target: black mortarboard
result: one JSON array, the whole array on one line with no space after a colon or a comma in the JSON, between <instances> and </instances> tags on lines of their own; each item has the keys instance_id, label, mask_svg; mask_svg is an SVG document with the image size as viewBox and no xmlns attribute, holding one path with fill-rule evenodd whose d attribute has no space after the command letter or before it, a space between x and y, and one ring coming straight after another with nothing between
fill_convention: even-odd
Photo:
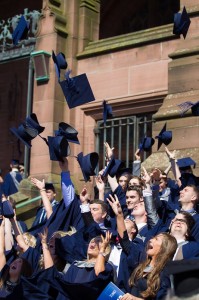
<instances>
[{"instance_id":1,"label":"black mortarboard","mask_svg":"<svg viewBox=\"0 0 199 300\"><path fill-rule=\"evenodd\" d=\"M166 269L171 276L172 287L176 296L183 297L189 297L199 293L199 258L194 258L196 259L188 259L172 261L167 264Z\"/></svg>"},{"instance_id":2,"label":"black mortarboard","mask_svg":"<svg viewBox=\"0 0 199 300\"><path fill-rule=\"evenodd\" d=\"M119 169L116 175L119 177L124 176L127 174L131 174L132 176L132 168L128 167L124 168L119 168Z\"/></svg>"},{"instance_id":3,"label":"black mortarboard","mask_svg":"<svg viewBox=\"0 0 199 300\"><path fill-rule=\"evenodd\" d=\"M103 115L104 125L106 122L106 120L113 117L112 109L111 105L107 104L105 100L103 102Z\"/></svg>"},{"instance_id":4,"label":"black mortarboard","mask_svg":"<svg viewBox=\"0 0 199 300\"><path fill-rule=\"evenodd\" d=\"M183 188L189 185L192 185L199 186L199 177L198 177L191 173L182 173L180 179L181 183Z\"/></svg>"},{"instance_id":5,"label":"black mortarboard","mask_svg":"<svg viewBox=\"0 0 199 300\"><path fill-rule=\"evenodd\" d=\"M172 140L172 131L166 131L166 122L165 124L160 132L158 136L154 137L158 139L158 146L157 150L159 150L160 146L161 148L162 143L166 145L169 145Z\"/></svg>"},{"instance_id":6,"label":"black mortarboard","mask_svg":"<svg viewBox=\"0 0 199 300\"><path fill-rule=\"evenodd\" d=\"M140 144L139 147L139 149L148 152L146 151L150 151L151 148L155 142L155 140L153 138L149 137L144 137L144 138Z\"/></svg>"},{"instance_id":7,"label":"black mortarboard","mask_svg":"<svg viewBox=\"0 0 199 300\"><path fill-rule=\"evenodd\" d=\"M62 136L55 136L57 137L48 136L48 143L49 149L50 159L54 161L63 161L63 157L67 157L70 153L70 148L68 142L66 138Z\"/></svg>"},{"instance_id":8,"label":"black mortarboard","mask_svg":"<svg viewBox=\"0 0 199 300\"><path fill-rule=\"evenodd\" d=\"M91 153L84 156L82 152L80 152L77 157L78 162L81 168L85 182L89 181L90 177L91 176L96 175L95 173L95 169L98 163L99 157L98 153L94 152Z\"/></svg>"},{"instance_id":9,"label":"black mortarboard","mask_svg":"<svg viewBox=\"0 0 199 300\"><path fill-rule=\"evenodd\" d=\"M174 21L173 34L179 35L182 34L184 38L185 39L191 22L186 10L186 9L184 6L182 13L176 13L174 16Z\"/></svg>"},{"instance_id":10,"label":"black mortarboard","mask_svg":"<svg viewBox=\"0 0 199 300\"><path fill-rule=\"evenodd\" d=\"M75 144L80 144L77 136L78 135L78 131L74 128L68 124L63 122L62 122L60 123L59 124L59 130L56 130L55 133L56 136L65 136L65 138L66 138L68 142L77 143Z\"/></svg>"},{"instance_id":11,"label":"black mortarboard","mask_svg":"<svg viewBox=\"0 0 199 300\"><path fill-rule=\"evenodd\" d=\"M52 51L52 58L54 62L55 66L56 73L59 81L60 79L60 69L66 69L68 65L65 59L65 55L61 52L57 54L59 55L55 55L54 51Z\"/></svg>"},{"instance_id":12,"label":"black mortarboard","mask_svg":"<svg viewBox=\"0 0 199 300\"><path fill-rule=\"evenodd\" d=\"M38 122L38 120L36 114L32 113L31 115L26 118L25 122L21 123L18 128L10 128L11 132L21 140L26 146L30 148L31 146L30 141L33 139L42 132L44 131L45 127L40 126Z\"/></svg>"},{"instance_id":13,"label":"black mortarboard","mask_svg":"<svg viewBox=\"0 0 199 300\"><path fill-rule=\"evenodd\" d=\"M181 116L183 116L191 107L192 115L197 116L199 116L199 101L198 101L195 103L194 103L190 101L186 101L188 102L184 102L178 105L180 108L181 112Z\"/></svg>"},{"instance_id":14,"label":"black mortarboard","mask_svg":"<svg viewBox=\"0 0 199 300\"><path fill-rule=\"evenodd\" d=\"M177 164L179 167L180 168L187 168L193 166L194 166L194 169L196 164L196 163L193 159L189 157L185 157L185 158L178 159Z\"/></svg>"},{"instance_id":15,"label":"black mortarboard","mask_svg":"<svg viewBox=\"0 0 199 300\"><path fill-rule=\"evenodd\" d=\"M48 190L53 190L51 191L55 192L55 188L53 184L54 183L45 183L45 189Z\"/></svg>"},{"instance_id":16,"label":"black mortarboard","mask_svg":"<svg viewBox=\"0 0 199 300\"><path fill-rule=\"evenodd\" d=\"M104 171L102 175L102 177L107 177L105 176L110 175L112 177L114 177L116 175L122 164L122 161L114 158L113 156L110 161Z\"/></svg>"},{"instance_id":17,"label":"black mortarboard","mask_svg":"<svg viewBox=\"0 0 199 300\"><path fill-rule=\"evenodd\" d=\"M2 202L2 206L3 216L6 218L13 218L14 216L14 212L11 204L9 200L4 201Z\"/></svg>"},{"instance_id":18,"label":"black mortarboard","mask_svg":"<svg viewBox=\"0 0 199 300\"><path fill-rule=\"evenodd\" d=\"M22 15L17 26L14 31L12 35L13 40L13 44L16 45L17 45L19 40L25 39L27 36L27 34L29 30L29 22L27 22L23 15Z\"/></svg>"},{"instance_id":19,"label":"black mortarboard","mask_svg":"<svg viewBox=\"0 0 199 300\"><path fill-rule=\"evenodd\" d=\"M66 79L60 82L61 87L65 97L68 105L70 109L84 104L95 100L91 87L87 78L86 74L82 74L71 78L69 77L69 73L70 72L66 73Z\"/></svg>"}]
</instances>

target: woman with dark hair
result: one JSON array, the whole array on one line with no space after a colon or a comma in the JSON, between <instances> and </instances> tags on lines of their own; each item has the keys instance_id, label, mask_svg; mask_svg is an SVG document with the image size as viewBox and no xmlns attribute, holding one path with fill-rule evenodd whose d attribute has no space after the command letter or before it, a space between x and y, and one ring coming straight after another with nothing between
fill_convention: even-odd
<instances>
[{"instance_id":1,"label":"woman with dark hair","mask_svg":"<svg viewBox=\"0 0 199 300\"><path fill-rule=\"evenodd\" d=\"M148 241L146 252L147 256L146 260L139 264L132 274L129 280L129 283L131 287L131 292L124 295L121 299L124 300L152 299L162 299L166 296L168 288L170 287L170 283L169 278L166 273L164 269L167 262L172 259L174 255L177 248L177 243L174 237L167 233L160 233L153 238Z\"/></svg>"},{"instance_id":2,"label":"woman with dark hair","mask_svg":"<svg viewBox=\"0 0 199 300\"><path fill-rule=\"evenodd\" d=\"M6 264L6 259L4 251L4 241L5 243L4 236L4 220L5 219L1 220L0 231L0 298L4 298L13 293L13 297L16 290L20 290L20 288L18 289L20 282L21 276L28 277L32 275L32 271L31 267L29 263L26 259L22 258L21 257L16 259L9 265ZM18 294L19 298L17 299L20 299L20 297ZM15 294L15 298L16 300L16 296Z\"/></svg>"}]
</instances>

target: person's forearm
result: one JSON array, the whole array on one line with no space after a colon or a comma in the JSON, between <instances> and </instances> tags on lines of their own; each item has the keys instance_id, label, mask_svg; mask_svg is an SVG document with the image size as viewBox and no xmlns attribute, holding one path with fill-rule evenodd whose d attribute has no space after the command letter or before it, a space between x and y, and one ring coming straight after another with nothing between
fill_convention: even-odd
<instances>
[{"instance_id":1,"label":"person's forearm","mask_svg":"<svg viewBox=\"0 0 199 300\"><path fill-rule=\"evenodd\" d=\"M75 192L74 186L71 180L70 176L70 172L68 171L61 173L61 185L63 200L64 198L65 207L68 207L73 200L74 200Z\"/></svg>"},{"instance_id":2,"label":"person's forearm","mask_svg":"<svg viewBox=\"0 0 199 300\"><path fill-rule=\"evenodd\" d=\"M116 177L112 177L108 175L108 181L111 188L112 192L114 192L118 186L119 185L116 179Z\"/></svg>"},{"instance_id":3,"label":"person's forearm","mask_svg":"<svg viewBox=\"0 0 199 300\"><path fill-rule=\"evenodd\" d=\"M11 225L12 223L12 228L13 228L16 240L18 244L23 251L24 253L29 247L25 242L22 234L19 228L17 221L14 220L16 219L10 219Z\"/></svg>"},{"instance_id":4,"label":"person's forearm","mask_svg":"<svg viewBox=\"0 0 199 300\"><path fill-rule=\"evenodd\" d=\"M53 260L48 247L47 243L42 243L43 258L44 260L44 268L46 269L52 267L54 264Z\"/></svg>"},{"instance_id":5,"label":"person's forearm","mask_svg":"<svg viewBox=\"0 0 199 300\"><path fill-rule=\"evenodd\" d=\"M51 204L47 196L46 191L44 188L42 189L40 189L40 194L42 198L42 202L46 212L47 219L49 219L53 211L52 208Z\"/></svg>"},{"instance_id":6,"label":"person's forearm","mask_svg":"<svg viewBox=\"0 0 199 300\"><path fill-rule=\"evenodd\" d=\"M14 241L12 233L12 228L11 223L9 219L5 218L5 249L6 251L11 250L14 244Z\"/></svg>"},{"instance_id":7,"label":"person's forearm","mask_svg":"<svg viewBox=\"0 0 199 300\"><path fill-rule=\"evenodd\" d=\"M123 213L121 213L116 216L117 226L117 230L120 237L123 238L124 232L126 229L124 221Z\"/></svg>"}]
</instances>

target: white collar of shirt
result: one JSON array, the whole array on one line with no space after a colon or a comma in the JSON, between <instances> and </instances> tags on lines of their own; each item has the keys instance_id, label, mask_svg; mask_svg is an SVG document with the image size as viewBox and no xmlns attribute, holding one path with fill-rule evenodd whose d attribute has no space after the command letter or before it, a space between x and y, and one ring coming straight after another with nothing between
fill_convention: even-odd
<instances>
[{"instance_id":1,"label":"white collar of shirt","mask_svg":"<svg viewBox=\"0 0 199 300\"><path fill-rule=\"evenodd\" d=\"M138 223L140 224L136 224L138 228L138 230L139 230L145 226L146 225L148 224L146 223Z\"/></svg>"}]
</instances>

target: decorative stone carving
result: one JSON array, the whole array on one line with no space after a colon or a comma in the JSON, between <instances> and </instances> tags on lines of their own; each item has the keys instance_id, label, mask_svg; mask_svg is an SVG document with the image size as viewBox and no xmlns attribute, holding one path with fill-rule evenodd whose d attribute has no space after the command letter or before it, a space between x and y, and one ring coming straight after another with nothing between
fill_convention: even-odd
<instances>
[{"instance_id":1,"label":"decorative stone carving","mask_svg":"<svg viewBox=\"0 0 199 300\"><path fill-rule=\"evenodd\" d=\"M19 48L35 43L35 34L37 30L38 22L39 18L41 14L40 12L35 10L33 11L28 11L28 7L24 9L24 14L23 14L26 19L26 20L30 22L30 30L28 34L28 38L25 40L19 41L18 45L14 46L12 42L12 34L16 27L20 19L21 15L16 15L6 20L1 20L0 23L0 52L5 52L16 47Z\"/></svg>"}]
</instances>

